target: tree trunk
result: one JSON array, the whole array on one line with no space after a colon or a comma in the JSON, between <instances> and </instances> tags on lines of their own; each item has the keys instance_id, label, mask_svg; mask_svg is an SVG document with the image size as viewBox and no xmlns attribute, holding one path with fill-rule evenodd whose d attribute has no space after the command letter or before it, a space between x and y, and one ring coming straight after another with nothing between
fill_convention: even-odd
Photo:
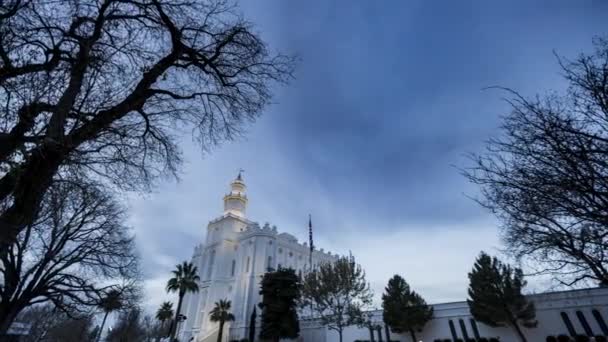
<instances>
[{"instance_id":1,"label":"tree trunk","mask_svg":"<svg viewBox=\"0 0 608 342\"><path fill-rule=\"evenodd\" d=\"M372 326L371 325L368 327L370 334L370 340L371 342L375 342L374 331Z\"/></svg>"},{"instance_id":2,"label":"tree trunk","mask_svg":"<svg viewBox=\"0 0 608 342\"><path fill-rule=\"evenodd\" d=\"M521 329L517 323L518 322L513 322L513 326L519 337L521 342L527 342L527 340Z\"/></svg>"},{"instance_id":3,"label":"tree trunk","mask_svg":"<svg viewBox=\"0 0 608 342\"><path fill-rule=\"evenodd\" d=\"M180 292L179 295L177 310L176 310L174 322L173 322L170 333L170 342L173 342L179 322L178 317L179 317L183 299L184 295L185 294Z\"/></svg>"},{"instance_id":4,"label":"tree trunk","mask_svg":"<svg viewBox=\"0 0 608 342\"><path fill-rule=\"evenodd\" d=\"M411 339L412 337L412 342L416 342L417 341L415 333L416 332L412 329L410 329Z\"/></svg>"},{"instance_id":5,"label":"tree trunk","mask_svg":"<svg viewBox=\"0 0 608 342\"><path fill-rule=\"evenodd\" d=\"M222 338L223 332L224 321L222 320L220 320L219 325L219 330L218 335L217 342L222 342Z\"/></svg>"},{"instance_id":6,"label":"tree trunk","mask_svg":"<svg viewBox=\"0 0 608 342\"><path fill-rule=\"evenodd\" d=\"M390 333L388 325L385 324L384 327L385 331L386 339L387 342L390 342Z\"/></svg>"},{"instance_id":7,"label":"tree trunk","mask_svg":"<svg viewBox=\"0 0 608 342\"><path fill-rule=\"evenodd\" d=\"M5 307L0 309L0 338L6 335L10 327L14 321L17 315L21 310L11 306Z\"/></svg>"},{"instance_id":8,"label":"tree trunk","mask_svg":"<svg viewBox=\"0 0 608 342\"><path fill-rule=\"evenodd\" d=\"M103 334L103 331L107 317L109 313L109 311L105 311L104 317L102 321L102 323L96 338L96 342L99 342L102 334Z\"/></svg>"},{"instance_id":9,"label":"tree trunk","mask_svg":"<svg viewBox=\"0 0 608 342\"><path fill-rule=\"evenodd\" d=\"M343 340L343 333L342 329L340 329L338 330L339 338L339 342L342 342Z\"/></svg>"}]
</instances>

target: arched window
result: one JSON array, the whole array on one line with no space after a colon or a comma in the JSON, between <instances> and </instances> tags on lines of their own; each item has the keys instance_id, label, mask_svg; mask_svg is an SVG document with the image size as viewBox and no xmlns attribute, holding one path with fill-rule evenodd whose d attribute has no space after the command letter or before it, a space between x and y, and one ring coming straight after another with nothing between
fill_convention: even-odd
<instances>
[{"instance_id":1,"label":"arched window","mask_svg":"<svg viewBox=\"0 0 608 342\"><path fill-rule=\"evenodd\" d=\"M234 276L235 275L236 261L237 260L232 260L231 271L231 276Z\"/></svg>"},{"instance_id":2,"label":"arched window","mask_svg":"<svg viewBox=\"0 0 608 342\"><path fill-rule=\"evenodd\" d=\"M577 334L566 312L561 312L560 315L567 329L569 334L572 336L576 336Z\"/></svg>"},{"instance_id":3,"label":"arched window","mask_svg":"<svg viewBox=\"0 0 608 342\"><path fill-rule=\"evenodd\" d=\"M465 323L463 319L459 319L459 323L463 337L464 340L467 341L469 340L469 338Z\"/></svg>"},{"instance_id":4,"label":"arched window","mask_svg":"<svg viewBox=\"0 0 608 342\"><path fill-rule=\"evenodd\" d=\"M604 335L608 335L608 327L601 314L597 309L593 309L592 312L593 315L595 319L598 324Z\"/></svg>"},{"instance_id":5,"label":"arched window","mask_svg":"<svg viewBox=\"0 0 608 342\"><path fill-rule=\"evenodd\" d=\"M272 267L272 256L268 256L267 259L267 269L271 269Z\"/></svg>"},{"instance_id":6,"label":"arched window","mask_svg":"<svg viewBox=\"0 0 608 342\"><path fill-rule=\"evenodd\" d=\"M250 264L250 258L248 255L246 265L246 270L247 274L249 272Z\"/></svg>"},{"instance_id":7,"label":"arched window","mask_svg":"<svg viewBox=\"0 0 608 342\"><path fill-rule=\"evenodd\" d=\"M212 250L210 254L209 266L208 267L207 277L209 280L212 276L214 264L214 262L216 251L214 250Z\"/></svg>"}]
</instances>

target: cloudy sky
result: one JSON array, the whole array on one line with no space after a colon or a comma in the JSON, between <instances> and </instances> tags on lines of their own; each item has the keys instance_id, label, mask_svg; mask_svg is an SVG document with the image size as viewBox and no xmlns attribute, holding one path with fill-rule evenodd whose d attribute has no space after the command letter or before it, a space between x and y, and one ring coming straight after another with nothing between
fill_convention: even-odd
<instances>
[{"instance_id":1,"label":"cloudy sky","mask_svg":"<svg viewBox=\"0 0 608 342\"><path fill-rule=\"evenodd\" d=\"M180 182L165 182L152 194L131 199L131 225L135 228L146 280L147 307L152 308L169 297L162 291L173 265L190 258L193 246L204 238L207 222L221 214L222 197L240 167L244 169L250 203L247 216L254 221L275 223L279 229L306 241L308 213L312 213L316 246L343 254L352 251L364 268L377 296L390 276L398 272L431 303L465 299L467 274L480 249L499 254L500 245L495 220L466 196L475 196L477 190L460 175L456 167L467 166L463 153L481 151L484 140L496 133L500 115L509 112L500 92L483 88L496 85L514 88L527 95L564 90L553 51L570 58L590 49L592 36L608 33L608 2L599 0L493 1L326 1L242 0L239 8L274 49L300 56L296 79L287 87L277 89L274 102L243 139L225 144L205 156L188 137L183 140L185 163Z\"/></svg>"}]
</instances>

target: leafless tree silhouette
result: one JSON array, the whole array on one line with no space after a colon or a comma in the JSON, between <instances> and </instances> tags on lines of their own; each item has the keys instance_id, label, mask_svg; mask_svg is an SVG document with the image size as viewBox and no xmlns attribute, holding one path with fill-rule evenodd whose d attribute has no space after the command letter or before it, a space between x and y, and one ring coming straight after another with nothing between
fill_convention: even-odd
<instances>
[{"instance_id":1,"label":"leafless tree silhouette","mask_svg":"<svg viewBox=\"0 0 608 342\"><path fill-rule=\"evenodd\" d=\"M500 137L489 140L485 154L471 155L474 165L463 172L473 182L481 186L482 194L479 202L498 216L502 223L503 236L509 251L518 257L541 266L535 271L554 275L561 283L568 285L589 281L608 286L608 40L598 38L595 42L596 52L589 55L580 55L576 60L565 60L558 57L566 80L570 85L566 94L554 94L528 99L509 89L512 112L504 118Z\"/></svg>"},{"instance_id":2,"label":"leafless tree silhouette","mask_svg":"<svg viewBox=\"0 0 608 342\"><path fill-rule=\"evenodd\" d=\"M55 182L46 193L37 219L20 233L17 240L0 259L0 273L4 283L0 288L0 336L5 333L17 315L26 307L42 303L51 303L56 309L75 316L93 310L103 298L104 294L111 289L120 293L126 307L137 298L138 264L132 238L123 223L124 215L122 208L107 194L92 185L72 182Z\"/></svg>"},{"instance_id":3,"label":"leafless tree silhouette","mask_svg":"<svg viewBox=\"0 0 608 342\"><path fill-rule=\"evenodd\" d=\"M0 2L0 205L0 255L16 240L20 232L35 220L45 193L54 181L76 175L123 190L147 191L159 176L176 175L181 161L176 138L190 131L204 150L222 141L239 135L250 121L255 120L270 101L272 84L287 82L293 74L294 57L272 53L265 43L241 17L231 3L221 0L78 0L60 1L6 0Z\"/></svg>"}]
</instances>

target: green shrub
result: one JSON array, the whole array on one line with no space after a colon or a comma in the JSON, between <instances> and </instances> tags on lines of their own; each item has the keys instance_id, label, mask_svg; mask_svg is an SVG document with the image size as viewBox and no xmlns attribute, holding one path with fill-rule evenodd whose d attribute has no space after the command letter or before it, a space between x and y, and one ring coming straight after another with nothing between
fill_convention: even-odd
<instances>
[{"instance_id":1,"label":"green shrub","mask_svg":"<svg viewBox=\"0 0 608 342\"><path fill-rule=\"evenodd\" d=\"M578 342L589 342L590 340L590 338L588 336L584 335L578 335L575 337L575 341Z\"/></svg>"},{"instance_id":2,"label":"green shrub","mask_svg":"<svg viewBox=\"0 0 608 342\"><path fill-rule=\"evenodd\" d=\"M569 336L561 334L561 335L558 336L557 339L558 342L570 342L571 340Z\"/></svg>"},{"instance_id":3,"label":"green shrub","mask_svg":"<svg viewBox=\"0 0 608 342\"><path fill-rule=\"evenodd\" d=\"M484 337L480 338L479 337L478 342L488 342L488 339Z\"/></svg>"},{"instance_id":4,"label":"green shrub","mask_svg":"<svg viewBox=\"0 0 608 342\"><path fill-rule=\"evenodd\" d=\"M546 342L557 342L557 338L554 336L547 336L546 338Z\"/></svg>"},{"instance_id":5,"label":"green shrub","mask_svg":"<svg viewBox=\"0 0 608 342\"><path fill-rule=\"evenodd\" d=\"M605 337L607 336L601 335L596 335L595 337L595 341L598 342L608 342L607 338Z\"/></svg>"},{"instance_id":6,"label":"green shrub","mask_svg":"<svg viewBox=\"0 0 608 342\"><path fill-rule=\"evenodd\" d=\"M490 337L489 342L499 342L498 338L491 338Z\"/></svg>"}]
</instances>

